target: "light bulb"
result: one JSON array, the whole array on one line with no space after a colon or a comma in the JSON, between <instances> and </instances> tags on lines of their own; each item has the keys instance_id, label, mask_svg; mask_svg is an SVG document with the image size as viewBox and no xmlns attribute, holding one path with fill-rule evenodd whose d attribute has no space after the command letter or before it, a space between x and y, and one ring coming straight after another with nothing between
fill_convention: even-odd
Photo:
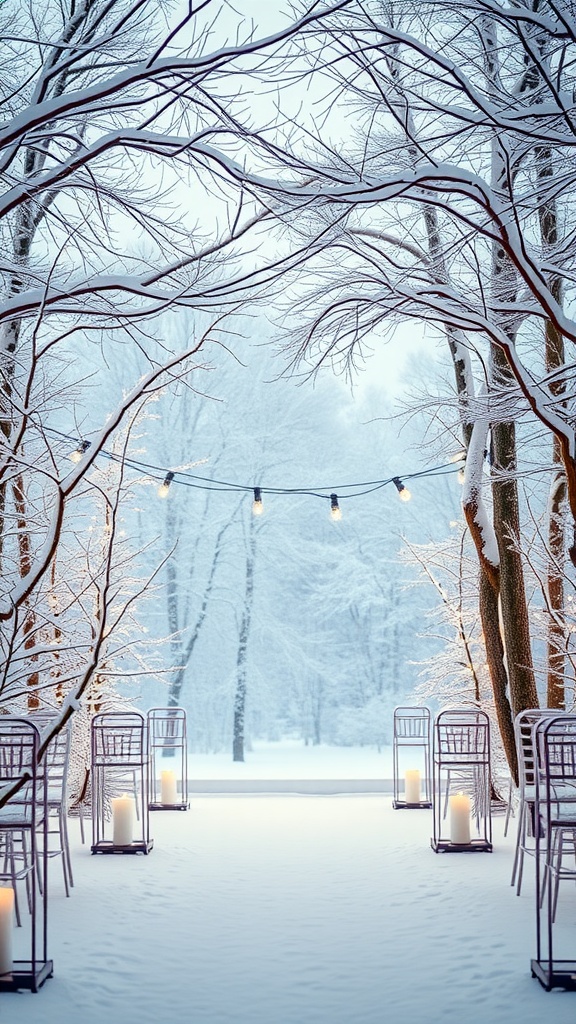
<instances>
[{"instance_id":1,"label":"light bulb","mask_svg":"<svg viewBox=\"0 0 576 1024\"><path fill-rule=\"evenodd\" d=\"M332 521L340 521L342 518L342 514L341 510L339 506L338 499L337 495L334 493L330 495L331 502L331 506L330 513Z\"/></svg>"},{"instance_id":2,"label":"light bulb","mask_svg":"<svg viewBox=\"0 0 576 1024\"><path fill-rule=\"evenodd\" d=\"M79 444L77 448L69 455L70 460L74 463L78 463L91 444L91 442L86 440L82 440Z\"/></svg>"},{"instance_id":3,"label":"light bulb","mask_svg":"<svg viewBox=\"0 0 576 1024\"><path fill-rule=\"evenodd\" d=\"M174 477L174 472L168 471L162 484L158 487L157 494L159 498L165 499L167 496L169 491L170 485Z\"/></svg>"},{"instance_id":4,"label":"light bulb","mask_svg":"<svg viewBox=\"0 0 576 1024\"><path fill-rule=\"evenodd\" d=\"M254 498L252 506L252 513L257 516L262 515L264 510L263 507L263 503L261 493L261 488L255 486L254 491Z\"/></svg>"},{"instance_id":5,"label":"light bulb","mask_svg":"<svg viewBox=\"0 0 576 1024\"><path fill-rule=\"evenodd\" d=\"M454 455L450 457L450 463L456 463L465 460L466 456L466 452L464 450L460 450L459 452Z\"/></svg>"},{"instance_id":6,"label":"light bulb","mask_svg":"<svg viewBox=\"0 0 576 1024\"><path fill-rule=\"evenodd\" d=\"M465 480L465 472L464 468L462 468L458 470L457 477L458 482L463 485Z\"/></svg>"},{"instance_id":7,"label":"light bulb","mask_svg":"<svg viewBox=\"0 0 576 1024\"><path fill-rule=\"evenodd\" d=\"M399 494L400 499L405 502L410 501L412 496L411 493L405 486L402 482L399 477L393 478L393 482L397 489Z\"/></svg>"}]
</instances>

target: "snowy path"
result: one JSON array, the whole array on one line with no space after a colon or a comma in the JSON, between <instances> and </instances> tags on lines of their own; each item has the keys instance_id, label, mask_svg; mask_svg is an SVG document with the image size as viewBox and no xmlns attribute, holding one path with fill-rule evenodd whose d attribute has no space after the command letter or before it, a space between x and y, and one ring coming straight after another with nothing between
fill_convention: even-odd
<instances>
[{"instance_id":1,"label":"snowy path","mask_svg":"<svg viewBox=\"0 0 576 1024\"><path fill-rule=\"evenodd\" d=\"M516 898L509 884L513 838L502 839L502 819L496 819L494 854L436 855L429 848L430 811L392 811L390 797L195 797L191 811L151 814L151 830L156 844L150 856L90 856L89 848L74 844L75 889L69 901L63 897L59 874L55 874L51 912L51 948L56 974L38 994L8 994L0 996L0 1020L5 1024L229 1024L415 1024L463 1021L467 1024L540 1024L543 1019L572 1024L576 1018L576 993L545 993L528 972L534 951L533 885L529 863L524 894ZM576 886L563 893L562 920L576 953ZM77 823L72 822L73 839L77 841Z\"/></svg>"}]
</instances>

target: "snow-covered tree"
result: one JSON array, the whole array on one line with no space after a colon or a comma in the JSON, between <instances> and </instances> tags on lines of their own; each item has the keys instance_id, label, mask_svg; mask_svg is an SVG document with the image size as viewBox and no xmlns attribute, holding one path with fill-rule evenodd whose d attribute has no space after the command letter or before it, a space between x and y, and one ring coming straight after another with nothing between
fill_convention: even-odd
<instances>
[{"instance_id":1,"label":"snow-covered tree","mask_svg":"<svg viewBox=\"0 0 576 1024\"><path fill-rule=\"evenodd\" d=\"M334 17L335 32L323 66L336 83L329 95L352 105L355 131L363 135L353 160L349 145L327 145L327 125L332 124L328 109L312 160L309 136L288 158L292 178L278 170L276 183L250 173L252 188L273 195L287 217L292 209L298 234L325 243L312 262L323 283L323 293L300 333L300 351L316 365L330 358L352 364L366 339L378 338L396 319L423 319L445 330L453 353L467 461L464 507L483 562L480 586L489 661L507 749L513 762L512 714L537 702L518 538L520 530L516 438L518 414L532 418L555 442L549 463L554 512L551 521L551 634L562 612L561 578L553 567L563 558L564 542L558 512L565 492L573 525L576 520L576 439L570 394L574 365L568 348L576 339L571 303L574 278L573 70L571 57L576 36L573 4L521 2L511 7L482 0L461 3L427 0L415 11L402 2L376 2L352 7ZM551 636L550 651L556 650L548 687L549 703L561 702L558 645ZM481 485L484 450L491 450L492 506L485 509ZM498 625L498 603L502 606L503 646ZM576 565L576 548L569 542L567 554ZM478 383L472 388L471 359L475 364Z\"/></svg>"},{"instance_id":2,"label":"snow-covered tree","mask_svg":"<svg viewBox=\"0 0 576 1024\"><path fill-rule=\"evenodd\" d=\"M100 450L112 441L116 430L155 389L188 373L204 335L194 336L186 351L176 354L169 338L159 350L149 328L171 305L207 310L203 332L240 301L254 281L254 266L242 267L240 253L244 238L268 217L265 207L244 206L239 189L224 182L235 139L248 139L252 131L237 84L242 74L260 72L288 53L296 34L321 20L324 9L313 3L297 23L281 17L262 40L236 18L233 29L214 2L184 8L149 0L50 0L40 7L31 1L1 7L3 120L0 126L0 228L3 254L0 263L0 370L1 374L0 547L3 585L0 606L3 653L12 680L17 651L32 692L39 693L38 645L44 643L44 603L49 607L66 537L83 530L78 517ZM87 586L106 590L116 548L109 544L100 565L79 570L57 627L60 650L73 649L75 614ZM94 640L62 699L62 721L68 716L98 668L110 622L101 606L89 621ZM105 386L121 345L135 348L142 355L138 375L115 394ZM81 457L71 469L68 459L70 439ZM264 253L259 269L271 263Z\"/></svg>"}]
</instances>

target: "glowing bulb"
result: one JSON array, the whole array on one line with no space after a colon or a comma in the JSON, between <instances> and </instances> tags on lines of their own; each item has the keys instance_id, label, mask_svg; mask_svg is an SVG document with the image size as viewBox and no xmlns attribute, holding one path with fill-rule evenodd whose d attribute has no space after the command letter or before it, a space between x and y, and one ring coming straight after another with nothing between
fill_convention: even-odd
<instances>
[{"instance_id":1,"label":"glowing bulb","mask_svg":"<svg viewBox=\"0 0 576 1024\"><path fill-rule=\"evenodd\" d=\"M157 491L158 497L164 499L167 497L169 491L170 485L174 477L174 472L168 471L163 482L159 487Z\"/></svg>"},{"instance_id":2,"label":"glowing bulb","mask_svg":"<svg viewBox=\"0 0 576 1024\"><path fill-rule=\"evenodd\" d=\"M466 456L466 452L464 450L460 450L459 452L454 455L449 459L450 463L456 463L465 460Z\"/></svg>"},{"instance_id":3,"label":"glowing bulb","mask_svg":"<svg viewBox=\"0 0 576 1024\"><path fill-rule=\"evenodd\" d=\"M91 444L91 442L86 440L82 440L79 444L76 450L71 453L69 457L73 463L79 463L83 455L87 451Z\"/></svg>"},{"instance_id":4,"label":"glowing bulb","mask_svg":"<svg viewBox=\"0 0 576 1024\"><path fill-rule=\"evenodd\" d=\"M462 485L464 484L465 478L465 472L464 468L462 468L458 470L457 477L458 482Z\"/></svg>"},{"instance_id":5,"label":"glowing bulb","mask_svg":"<svg viewBox=\"0 0 576 1024\"><path fill-rule=\"evenodd\" d=\"M407 502L411 500L411 493L405 486L402 482L399 477L393 478L393 482L398 490L399 496L402 501Z\"/></svg>"},{"instance_id":6,"label":"glowing bulb","mask_svg":"<svg viewBox=\"0 0 576 1024\"><path fill-rule=\"evenodd\" d=\"M330 513L332 521L340 521L342 518L342 514L341 510L339 506L338 499L337 495L334 493L330 495L331 505Z\"/></svg>"},{"instance_id":7,"label":"glowing bulb","mask_svg":"<svg viewBox=\"0 0 576 1024\"><path fill-rule=\"evenodd\" d=\"M257 516L262 515L264 510L263 507L263 503L261 493L261 488L255 486L254 491L254 497L252 507L252 513Z\"/></svg>"}]
</instances>

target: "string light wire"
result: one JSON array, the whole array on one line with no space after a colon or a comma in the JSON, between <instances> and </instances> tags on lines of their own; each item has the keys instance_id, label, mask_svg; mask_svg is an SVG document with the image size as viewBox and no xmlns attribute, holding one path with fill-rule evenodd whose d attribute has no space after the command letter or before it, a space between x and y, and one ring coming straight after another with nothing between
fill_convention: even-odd
<instances>
[{"instance_id":1,"label":"string light wire","mask_svg":"<svg viewBox=\"0 0 576 1024\"><path fill-rule=\"evenodd\" d=\"M397 475L383 479L341 484L337 486L279 487L270 486L255 488L253 484L241 484L200 475L182 470L167 471L165 467L118 455L102 448L97 455L110 461L120 463L138 473L146 475L159 482L161 488L166 486L167 482L196 489L226 493L250 492L261 504L263 492L270 495L298 495L316 497L331 501L335 494L344 499L360 497L373 493L391 484L395 485L400 494L404 486L403 481L453 474L460 471L453 457L449 462L411 473L403 473L401 478ZM87 450L90 443L51 428L45 428L45 432L56 437L74 447L73 451Z\"/></svg>"}]
</instances>

